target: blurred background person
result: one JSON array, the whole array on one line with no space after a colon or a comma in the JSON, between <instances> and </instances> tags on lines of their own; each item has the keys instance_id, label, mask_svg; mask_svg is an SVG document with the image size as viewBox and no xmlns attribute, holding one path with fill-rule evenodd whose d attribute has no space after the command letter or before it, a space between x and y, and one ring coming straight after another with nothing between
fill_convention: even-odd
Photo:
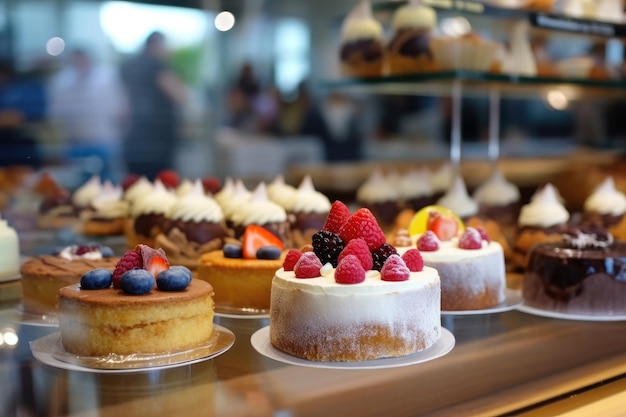
<instances>
[{"instance_id":1,"label":"blurred background person","mask_svg":"<svg viewBox=\"0 0 626 417\"><path fill-rule=\"evenodd\" d=\"M85 176L97 174L106 179L117 182L121 179L120 149L121 143L121 127L124 119L128 114L128 102L119 75L115 70L96 65L88 53L82 49L75 49L69 56L68 65L52 78L49 85L49 117L58 125L65 140L66 150L66 157L75 162L86 162ZM90 158L98 158L100 165L93 165Z\"/></svg>"},{"instance_id":2,"label":"blurred background person","mask_svg":"<svg viewBox=\"0 0 626 417\"><path fill-rule=\"evenodd\" d=\"M179 141L179 107L186 102L187 95L185 86L166 61L168 53L165 36L157 31L150 34L146 40L142 51L123 65L121 70L122 78L130 99L130 114L129 125L123 141L123 152L128 171L135 174L144 175L153 180L161 169L173 169L175 154Z\"/></svg>"}]
</instances>

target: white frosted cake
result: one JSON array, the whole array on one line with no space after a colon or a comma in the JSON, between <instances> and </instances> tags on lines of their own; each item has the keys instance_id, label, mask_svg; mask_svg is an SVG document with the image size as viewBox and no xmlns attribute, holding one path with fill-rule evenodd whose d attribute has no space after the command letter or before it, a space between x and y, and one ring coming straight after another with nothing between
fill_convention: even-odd
<instances>
[{"instance_id":1,"label":"white frosted cake","mask_svg":"<svg viewBox=\"0 0 626 417\"><path fill-rule=\"evenodd\" d=\"M12 280L16 279L19 273L20 266L19 255L19 243L16 231L11 227L9 225L7 221L0 218L0 282Z\"/></svg>"}]
</instances>

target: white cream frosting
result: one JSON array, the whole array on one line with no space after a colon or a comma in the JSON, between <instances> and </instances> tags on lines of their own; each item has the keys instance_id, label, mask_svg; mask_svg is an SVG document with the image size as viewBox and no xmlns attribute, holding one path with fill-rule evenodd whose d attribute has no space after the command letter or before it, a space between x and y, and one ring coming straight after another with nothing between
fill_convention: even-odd
<instances>
[{"instance_id":1,"label":"white cream frosting","mask_svg":"<svg viewBox=\"0 0 626 417\"><path fill-rule=\"evenodd\" d=\"M365 203L374 203L392 201L397 201L400 197L400 191L397 189L396 184L390 183L380 170L375 170L361 186L357 189L357 201Z\"/></svg>"},{"instance_id":2,"label":"white cream frosting","mask_svg":"<svg viewBox=\"0 0 626 417\"><path fill-rule=\"evenodd\" d=\"M400 177L398 183L398 187L402 196L407 199L422 197L428 197L433 195L433 190L431 182L431 173L426 169L412 169Z\"/></svg>"},{"instance_id":3,"label":"white cream frosting","mask_svg":"<svg viewBox=\"0 0 626 417\"><path fill-rule=\"evenodd\" d=\"M194 183L190 180L188 178L184 178L178 186L175 191L175 194L180 197L187 195L192 189L194 187Z\"/></svg>"},{"instance_id":4,"label":"white cream frosting","mask_svg":"<svg viewBox=\"0 0 626 417\"><path fill-rule=\"evenodd\" d=\"M184 196L179 198L177 202L169 209L168 217L174 220L191 221L196 223L203 222L220 223L224 218L222 210L218 203L211 197L206 195L202 184L200 180L196 180L192 185L192 189Z\"/></svg>"},{"instance_id":5,"label":"white cream frosting","mask_svg":"<svg viewBox=\"0 0 626 417\"><path fill-rule=\"evenodd\" d=\"M288 184L286 184L283 176L279 175L270 183L266 187L269 199L275 202L280 205L288 211L289 207L296 198L297 190L296 188Z\"/></svg>"},{"instance_id":6,"label":"white cream frosting","mask_svg":"<svg viewBox=\"0 0 626 417\"><path fill-rule=\"evenodd\" d=\"M530 202L522 207L518 221L518 225L523 226L548 227L566 223L569 219L569 214L565 207L560 203L557 192L553 185L548 183L533 196Z\"/></svg>"},{"instance_id":7,"label":"white cream frosting","mask_svg":"<svg viewBox=\"0 0 626 417\"><path fill-rule=\"evenodd\" d=\"M229 193L228 198L222 198L222 200L218 201L226 219L232 219L233 214L241 210L245 210L249 204L252 195L243 182L239 179L235 181L232 192Z\"/></svg>"},{"instance_id":8,"label":"white cream frosting","mask_svg":"<svg viewBox=\"0 0 626 417\"><path fill-rule=\"evenodd\" d=\"M234 180L230 177L226 177L223 187L214 195L215 200L222 206L224 205L224 202L229 200L231 195L235 192L235 184Z\"/></svg>"},{"instance_id":9,"label":"white cream frosting","mask_svg":"<svg viewBox=\"0 0 626 417\"><path fill-rule=\"evenodd\" d=\"M457 215L462 218L466 218L477 214L479 210L479 206L478 202L469 196L465 183L462 177L459 174L453 181L451 188L446 193L446 194L439 199L436 204L447 208L453 211Z\"/></svg>"},{"instance_id":10,"label":"white cream frosting","mask_svg":"<svg viewBox=\"0 0 626 417\"><path fill-rule=\"evenodd\" d=\"M4 278L13 279L19 272L20 267L19 252L19 242L16 230L9 225L8 222L0 217L0 281Z\"/></svg>"},{"instance_id":11,"label":"white cream frosting","mask_svg":"<svg viewBox=\"0 0 626 417\"><path fill-rule=\"evenodd\" d=\"M93 217L109 219L122 218L127 216L129 211L129 204L122 199L123 195L123 191L121 186L114 186L110 181L105 181L99 194L91 200L90 205L94 211Z\"/></svg>"},{"instance_id":12,"label":"white cream frosting","mask_svg":"<svg viewBox=\"0 0 626 417\"><path fill-rule=\"evenodd\" d=\"M93 198L100 194L102 187L101 181L98 175L93 176L85 183L74 192L72 196L72 201L75 206L82 208L88 207Z\"/></svg>"},{"instance_id":13,"label":"white cream frosting","mask_svg":"<svg viewBox=\"0 0 626 417\"><path fill-rule=\"evenodd\" d=\"M569 16L580 18L594 18L596 14L597 8L597 4L595 3L599 0L563 0L561 3L561 12Z\"/></svg>"},{"instance_id":14,"label":"white cream frosting","mask_svg":"<svg viewBox=\"0 0 626 417\"><path fill-rule=\"evenodd\" d=\"M328 213L331 206L329 199L323 194L315 190L311 177L306 175L300 184L296 192L285 208L288 212L299 213Z\"/></svg>"},{"instance_id":15,"label":"white cream frosting","mask_svg":"<svg viewBox=\"0 0 626 417\"><path fill-rule=\"evenodd\" d=\"M254 224L261 225L271 223L276 223L285 222L287 218L285 209L276 203L269 200L265 184L261 182L257 187L249 198L246 204L240 204L230 217L230 220L236 225L247 225Z\"/></svg>"},{"instance_id":16,"label":"white cream frosting","mask_svg":"<svg viewBox=\"0 0 626 417\"><path fill-rule=\"evenodd\" d=\"M154 186L146 177L142 176L129 187L124 194L124 199L132 204L136 200L144 197L152 192Z\"/></svg>"},{"instance_id":17,"label":"white cream frosting","mask_svg":"<svg viewBox=\"0 0 626 417\"><path fill-rule=\"evenodd\" d=\"M174 193L168 190L158 178L154 184L153 190L147 195L142 198L135 201L131 206L131 215L134 217L144 214L166 214L176 202L177 198Z\"/></svg>"},{"instance_id":18,"label":"white cream frosting","mask_svg":"<svg viewBox=\"0 0 626 417\"><path fill-rule=\"evenodd\" d=\"M495 169L491 177L477 188L473 195L474 199L481 204L489 206L504 206L519 201L520 197L519 188L514 184L507 181L500 169Z\"/></svg>"},{"instance_id":19,"label":"white cream frosting","mask_svg":"<svg viewBox=\"0 0 626 417\"><path fill-rule=\"evenodd\" d=\"M597 4L595 12L595 17L597 20L611 22L624 22L624 17L623 0L597 0Z\"/></svg>"},{"instance_id":20,"label":"white cream frosting","mask_svg":"<svg viewBox=\"0 0 626 417\"><path fill-rule=\"evenodd\" d=\"M437 23L437 16L436 12L433 8L423 5L421 0L411 0L407 5L399 7L395 12L393 16L391 25L394 30L405 28L427 29L431 30L435 28Z\"/></svg>"},{"instance_id":21,"label":"white cream frosting","mask_svg":"<svg viewBox=\"0 0 626 417\"><path fill-rule=\"evenodd\" d=\"M518 22L514 23L511 32L510 51L507 58L503 64L503 71L509 74L527 76L532 77L537 75L537 67L535 59L535 55L532 49L529 38L529 23L523 19Z\"/></svg>"},{"instance_id":22,"label":"white cream frosting","mask_svg":"<svg viewBox=\"0 0 626 417\"><path fill-rule=\"evenodd\" d=\"M587 212L593 212L605 215L611 215L616 216L624 214L626 211L626 195L615 188L614 180L612 176L608 176L600 185L595 188L591 195L588 196L584 203L584 210Z\"/></svg>"},{"instance_id":23,"label":"white cream frosting","mask_svg":"<svg viewBox=\"0 0 626 417\"><path fill-rule=\"evenodd\" d=\"M95 250L91 250L80 255L75 254L78 247L78 245L72 245L63 248L60 252L58 256L67 260L79 260L77 259L96 260L103 258L101 251L99 249Z\"/></svg>"},{"instance_id":24,"label":"white cream frosting","mask_svg":"<svg viewBox=\"0 0 626 417\"><path fill-rule=\"evenodd\" d=\"M445 162L432 172L431 176L431 180L432 188L435 193L440 192L444 192L448 190L451 186L453 182L454 174L454 170L451 164Z\"/></svg>"},{"instance_id":25,"label":"white cream frosting","mask_svg":"<svg viewBox=\"0 0 626 417\"><path fill-rule=\"evenodd\" d=\"M345 41L354 41L362 39L376 39L383 40L383 29L381 24L372 17L371 6L369 2L364 0L359 3L348 15L344 21L342 28L342 39Z\"/></svg>"}]
</instances>

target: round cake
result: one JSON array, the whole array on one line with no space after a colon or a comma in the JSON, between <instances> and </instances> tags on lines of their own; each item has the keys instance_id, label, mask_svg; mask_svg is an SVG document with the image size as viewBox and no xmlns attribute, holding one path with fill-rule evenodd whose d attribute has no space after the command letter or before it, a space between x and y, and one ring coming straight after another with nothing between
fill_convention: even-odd
<instances>
[{"instance_id":1,"label":"round cake","mask_svg":"<svg viewBox=\"0 0 626 417\"><path fill-rule=\"evenodd\" d=\"M125 294L122 290L111 288L96 290L84 290L77 284L67 286L60 289L58 293L60 314L59 318L62 343L66 351L80 356L92 356L144 354L164 354L183 351L204 345L209 342L213 329L213 288L206 282L194 279L184 291L171 292L154 289L149 294L138 296Z\"/></svg>"},{"instance_id":2,"label":"round cake","mask_svg":"<svg viewBox=\"0 0 626 417\"><path fill-rule=\"evenodd\" d=\"M17 232L8 223L8 222L0 217L0 282L10 280L16 279L19 273L19 242Z\"/></svg>"},{"instance_id":3,"label":"round cake","mask_svg":"<svg viewBox=\"0 0 626 417\"><path fill-rule=\"evenodd\" d=\"M78 283L83 274L93 269L104 268L113 271L119 258L114 256L112 251L108 248L97 246L83 246L74 245L63 248L57 255L43 255L28 259L20 268L23 298L23 307L26 312L36 314L49 314L57 311L57 293L59 289L65 286Z\"/></svg>"},{"instance_id":4,"label":"round cake","mask_svg":"<svg viewBox=\"0 0 626 417\"><path fill-rule=\"evenodd\" d=\"M295 356L315 361L358 361L402 356L421 351L435 344L440 339L440 296L439 277L436 270L427 268L420 272L411 273L408 280L399 282L383 281L378 271L369 271L363 283L350 285L335 283L334 275L305 279L296 278L294 272L281 269L276 272L272 282L270 316L270 339L273 346L280 350Z\"/></svg>"},{"instance_id":5,"label":"round cake","mask_svg":"<svg viewBox=\"0 0 626 417\"><path fill-rule=\"evenodd\" d=\"M527 270L524 276L522 292L525 304L532 307L562 313L588 315L626 315L626 243L621 241L613 241L611 235L602 231L580 230L563 235L563 241L540 244L534 247L530 255Z\"/></svg>"}]
</instances>

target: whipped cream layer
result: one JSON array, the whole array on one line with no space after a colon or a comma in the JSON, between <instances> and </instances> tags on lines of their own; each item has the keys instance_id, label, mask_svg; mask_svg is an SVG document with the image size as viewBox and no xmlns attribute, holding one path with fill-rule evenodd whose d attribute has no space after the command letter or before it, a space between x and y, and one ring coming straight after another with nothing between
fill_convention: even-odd
<instances>
[{"instance_id":1,"label":"whipped cream layer","mask_svg":"<svg viewBox=\"0 0 626 417\"><path fill-rule=\"evenodd\" d=\"M417 2L412 1L408 4L397 9L392 19L392 28L395 30L406 28L425 29L435 29L437 22L437 16L435 10L430 7L421 5Z\"/></svg>"},{"instance_id":2,"label":"whipped cream layer","mask_svg":"<svg viewBox=\"0 0 626 417\"><path fill-rule=\"evenodd\" d=\"M518 221L518 226L541 227L548 227L567 223L570 217L568 212L559 200L556 190L552 184L547 184L532 197L530 202L522 207Z\"/></svg>"},{"instance_id":3,"label":"whipped cream layer","mask_svg":"<svg viewBox=\"0 0 626 417\"><path fill-rule=\"evenodd\" d=\"M452 186L454 178L454 170L451 164L446 163L441 165L436 169L432 171L431 176L431 184L434 192L445 192Z\"/></svg>"},{"instance_id":4,"label":"whipped cream layer","mask_svg":"<svg viewBox=\"0 0 626 417\"><path fill-rule=\"evenodd\" d=\"M96 248L97 249L90 250L82 254L77 254L78 245L72 245L63 248L59 253L60 257L67 260L79 260L77 259L96 260L103 258L102 254L100 250Z\"/></svg>"},{"instance_id":5,"label":"whipped cream layer","mask_svg":"<svg viewBox=\"0 0 626 417\"><path fill-rule=\"evenodd\" d=\"M469 196L465 183L461 176L457 176L454 180L451 188L446 193L446 194L439 199L436 204L447 208L453 211L458 216L462 218L466 218L477 214L479 210L479 206L478 202Z\"/></svg>"},{"instance_id":6,"label":"whipped cream layer","mask_svg":"<svg viewBox=\"0 0 626 417\"><path fill-rule=\"evenodd\" d=\"M166 214L177 201L177 197L172 192L168 191L162 183L158 180L154 183L154 187L150 193L138 199L132 203L130 210L132 216L137 217L144 214Z\"/></svg>"},{"instance_id":7,"label":"whipped cream layer","mask_svg":"<svg viewBox=\"0 0 626 417\"><path fill-rule=\"evenodd\" d=\"M114 219L127 217L129 210L129 203L123 200L123 191L121 187L112 185L108 180L104 184L100 193L92 199L90 206L94 213L90 213L90 217L106 219Z\"/></svg>"},{"instance_id":8,"label":"whipped cream layer","mask_svg":"<svg viewBox=\"0 0 626 417\"><path fill-rule=\"evenodd\" d=\"M375 203L399 200L401 195L395 184L391 183L383 174L382 172L377 170L371 174L368 178L357 190L357 201L365 203Z\"/></svg>"},{"instance_id":9,"label":"whipped cream layer","mask_svg":"<svg viewBox=\"0 0 626 417\"><path fill-rule=\"evenodd\" d=\"M72 200L73 204L77 207L83 208L88 207L93 199L100 194L102 190L102 185L99 176L93 176L84 184L75 191L72 196Z\"/></svg>"},{"instance_id":10,"label":"whipped cream layer","mask_svg":"<svg viewBox=\"0 0 626 417\"><path fill-rule=\"evenodd\" d=\"M433 196L433 190L431 182L431 176L429 171L424 169L425 170L410 170L405 174L400 176L398 180L398 188L402 197L407 199Z\"/></svg>"},{"instance_id":11,"label":"whipped cream layer","mask_svg":"<svg viewBox=\"0 0 626 417\"><path fill-rule=\"evenodd\" d=\"M520 197L519 189L515 184L508 182L500 170L496 170L488 180L477 188L473 196L478 203L488 206L504 206L519 201Z\"/></svg>"},{"instance_id":12,"label":"whipped cream layer","mask_svg":"<svg viewBox=\"0 0 626 417\"><path fill-rule=\"evenodd\" d=\"M584 211L598 213L602 215L609 215L618 216L624 214L626 211L626 195L622 192L616 189L614 182L613 177L609 176L588 196L584 203Z\"/></svg>"},{"instance_id":13,"label":"whipped cream layer","mask_svg":"<svg viewBox=\"0 0 626 417\"><path fill-rule=\"evenodd\" d=\"M260 225L272 223L278 223L287 221L287 215L285 209L276 203L269 200L267 194L266 188L264 183L260 183L245 204L240 204L236 207L233 207L233 211L229 218L234 225L246 225L255 224Z\"/></svg>"},{"instance_id":14,"label":"whipped cream layer","mask_svg":"<svg viewBox=\"0 0 626 417\"><path fill-rule=\"evenodd\" d=\"M383 40L384 33L382 25L372 17L371 6L368 1L361 1L348 15L343 23L341 35L343 41L350 42L365 39L376 39Z\"/></svg>"},{"instance_id":15,"label":"whipped cream layer","mask_svg":"<svg viewBox=\"0 0 626 417\"><path fill-rule=\"evenodd\" d=\"M224 215L220 206L213 198L206 195L200 180L192 184L192 189L184 196L178 199L170 209L167 215L170 219L174 220L191 221L197 223L202 222L219 223L224 219Z\"/></svg>"},{"instance_id":16,"label":"whipped cream layer","mask_svg":"<svg viewBox=\"0 0 626 417\"><path fill-rule=\"evenodd\" d=\"M145 177L142 176L136 181L125 191L124 195L124 199L131 203L151 193L154 187L152 183Z\"/></svg>"},{"instance_id":17,"label":"whipped cream layer","mask_svg":"<svg viewBox=\"0 0 626 417\"><path fill-rule=\"evenodd\" d=\"M285 183L284 177L278 176L270 183L266 187L269 199L275 202L280 205L286 209L290 208L289 207L296 198L297 189L290 185Z\"/></svg>"},{"instance_id":18,"label":"whipped cream layer","mask_svg":"<svg viewBox=\"0 0 626 417\"><path fill-rule=\"evenodd\" d=\"M305 176L295 193L292 194L290 200L286 202L286 206L282 206L289 212L296 213L328 213L331 206L330 200L323 194L315 190L312 180L310 176Z\"/></svg>"}]
</instances>

